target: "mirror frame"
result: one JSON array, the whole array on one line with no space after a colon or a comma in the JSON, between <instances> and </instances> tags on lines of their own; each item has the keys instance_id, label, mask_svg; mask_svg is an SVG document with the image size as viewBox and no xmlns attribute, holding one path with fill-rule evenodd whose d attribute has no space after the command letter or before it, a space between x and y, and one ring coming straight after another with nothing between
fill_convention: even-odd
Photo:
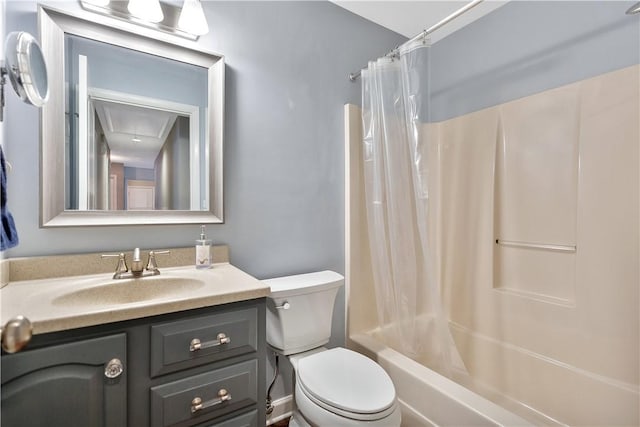
<instances>
[{"instance_id":1,"label":"mirror frame","mask_svg":"<svg viewBox=\"0 0 640 427\"><path fill-rule=\"evenodd\" d=\"M50 6L38 5L38 17L41 46L49 72L49 100L42 109L40 114L40 228L55 227L219 223L223 223L223 163L224 85L225 63L222 55L205 52L195 43L126 22L84 11L73 12L61 11ZM117 211L113 210L91 211L65 210L65 174L59 171L65 171L65 93L64 70L64 33L87 38L207 68L208 72L208 124L205 128L209 137L207 169L201 172L208 174L209 198L209 210Z\"/></svg>"}]
</instances>

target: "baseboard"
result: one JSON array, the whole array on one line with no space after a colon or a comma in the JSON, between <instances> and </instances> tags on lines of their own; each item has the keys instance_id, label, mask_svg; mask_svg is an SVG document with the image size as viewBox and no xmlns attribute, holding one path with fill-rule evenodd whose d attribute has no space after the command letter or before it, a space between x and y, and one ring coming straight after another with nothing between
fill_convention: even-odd
<instances>
[{"instance_id":1,"label":"baseboard","mask_svg":"<svg viewBox=\"0 0 640 427\"><path fill-rule=\"evenodd\" d=\"M293 395L288 395L281 398L277 399L272 402L273 406L273 412L267 416L266 425L268 426L285 419L291 416L294 408L294 404Z\"/></svg>"}]
</instances>

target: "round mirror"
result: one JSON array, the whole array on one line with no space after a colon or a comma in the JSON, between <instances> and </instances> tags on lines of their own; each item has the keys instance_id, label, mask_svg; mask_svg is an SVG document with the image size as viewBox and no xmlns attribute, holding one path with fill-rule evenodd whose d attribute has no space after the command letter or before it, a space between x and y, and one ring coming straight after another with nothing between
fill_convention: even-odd
<instances>
[{"instance_id":1,"label":"round mirror","mask_svg":"<svg viewBox=\"0 0 640 427\"><path fill-rule=\"evenodd\" d=\"M5 48L6 56L6 70L9 75L12 85L17 94L25 102L40 107L47 101L49 95L47 71L43 54L39 45L35 38L28 33L24 32L12 32L7 37Z\"/></svg>"}]
</instances>

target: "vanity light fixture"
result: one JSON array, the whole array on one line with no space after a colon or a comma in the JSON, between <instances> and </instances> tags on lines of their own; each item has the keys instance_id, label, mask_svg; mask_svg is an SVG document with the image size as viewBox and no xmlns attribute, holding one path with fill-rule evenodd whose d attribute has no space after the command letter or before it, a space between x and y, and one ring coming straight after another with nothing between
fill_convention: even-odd
<instances>
[{"instance_id":1,"label":"vanity light fixture","mask_svg":"<svg viewBox=\"0 0 640 427\"><path fill-rule=\"evenodd\" d=\"M164 21L164 15L159 0L129 0L128 5L128 10L132 16L152 23L158 23Z\"/></svg>"},{"instance_id":2,"label":"vanity light fixture","mask_svg":"<svg viewBox=\"0 0 640 427\"><path fill-rule=\"evenodd\" d=\"M184 31L200 36L208 33L209 29L200 0L184 0L184 2L178 22L178 28Z\"/></svg>"},{"instance_id":3,"label":"vanity light fixture","mask_svg":"<svg viewBox=\"0 0 640 427\"><path fill-rule=\"evenodd\" d=\"M134 24L168 33L191 40L197 40L199 36L208 33L209 29L200 0L182 0L182 8L178 0L83 0L79 0L82 8L88 11L129 22Z\"/></svg>"}]
</instances>

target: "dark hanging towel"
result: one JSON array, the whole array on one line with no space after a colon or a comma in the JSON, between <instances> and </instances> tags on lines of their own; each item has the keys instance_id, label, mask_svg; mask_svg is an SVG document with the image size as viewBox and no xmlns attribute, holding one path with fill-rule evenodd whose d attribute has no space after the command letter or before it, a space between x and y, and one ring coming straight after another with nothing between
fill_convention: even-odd
<instances>
[{"instance_id":1,"label":"dark hanging towel","mask_svg":"<svg viewBox=\"0 0 640 427\"><path fill-rule=\"evenodd\" d=\"M7 185L6 166L4 154L0 145L0 214L2 225L0 229L0 252L18 245L19 241L17 232L13 218L7 208Z\"/></svg>"}]
</instances>

